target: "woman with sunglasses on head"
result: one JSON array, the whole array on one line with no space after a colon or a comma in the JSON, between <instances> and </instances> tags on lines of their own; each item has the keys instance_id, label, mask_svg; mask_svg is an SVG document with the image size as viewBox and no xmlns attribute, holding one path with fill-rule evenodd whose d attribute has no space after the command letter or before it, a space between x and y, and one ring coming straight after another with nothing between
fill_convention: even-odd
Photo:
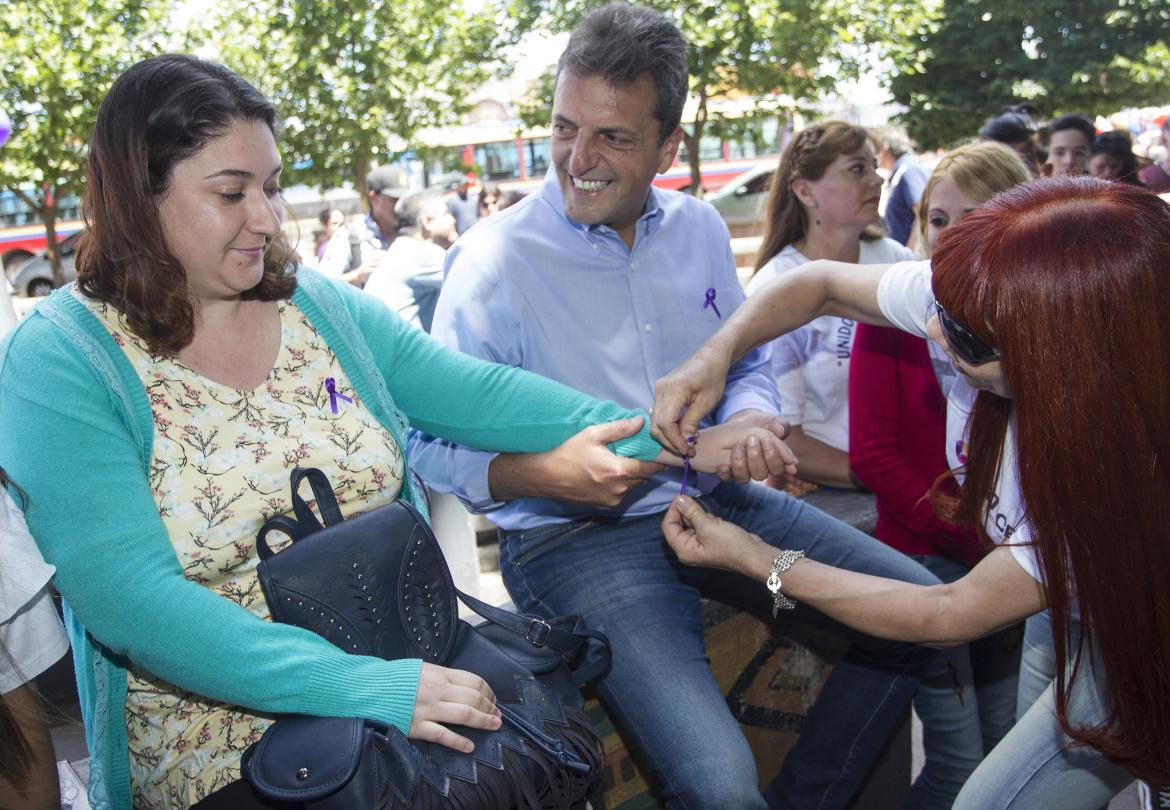
<instances>
[{"instance_id":1,"label":"woman with sunglasses on head","mask_svg":"<svg viewBox=\"0 0 1170 810\"><path fill-rule=\"evenodd\" d=\"M927 495L947 468L946 395L959 378L941 346L900 329L858 324L849 373L849 463L860 482L877 495L876 538L912 557L945 582L955 581L967 573L991 548L969 529L938 517ZM922 723L925 762L902 807L907 808L948 808L972 771L1014 724L1021 629L1018 624L974 642L939 651L927 668L913 702ZM1031 179L1026 166L1014 150L997 142L976 142L948 152L935 167L921 198L917 245L928 255L949 228L996 194ZM954 481L948 481L944 490L954 493Z\"/></svg>"},{"instance_id":2,"label":"woman with sunglasses on head","mask_svg":"<svg viewBox=\"0 0 1170 810\"><path fill-rule=\"evenodd\" d=\"M1158 197L1131 186L1080 177L1029 182L996 197L952 227L942 238L931 261L870 268L818 261L785 275L749 301L689 360L657 384L653 431L677 450L685 453L685 435L718 397L727 363L753 346L827 312L898 327L938 343L960 376L948 399L949 414L970 413L970 419L948 421L948 457L961 486L955 499L934 491L944 514L975 527L998 546L957 582L925 588L843 571L791 556L779 559L754 536L708 515L691 499L679 497L662 524L667 539L685 563L732 569L765 581L781 606L798 599L866 633L943 647L976 639L1047 608L1052 617L1057 668L1055 681L969 778L955 808L1098 808L1138 776L1164 785L1170 777L1170 593L1162 573L1169 569L1170 459L1170 321L1164 318L1170 299L1170 210Z\"/></svg>"}]
</instances>

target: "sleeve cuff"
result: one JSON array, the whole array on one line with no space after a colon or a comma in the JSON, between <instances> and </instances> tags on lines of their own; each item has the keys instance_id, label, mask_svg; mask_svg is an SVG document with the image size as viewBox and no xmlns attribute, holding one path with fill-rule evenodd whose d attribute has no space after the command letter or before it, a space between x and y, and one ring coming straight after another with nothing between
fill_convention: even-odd
<instances>
[{"instance_id":1,"label":"sleeve cuff","mask_svg":"<svg viewBox=\"0 0 1170 810\"><path fill-rule=\"evenodd\" d=\"M322 716L345 716L364 717L393 725L405 734L409 731L417 695L422 663L421 659L404 659L389 661L357 655L351 656L335 656L327 663L320 664L306 677L304 703L306 713Z\"/></svg>"},{"instance_id":2,"label":"sleeve cuff","mask_svg":"<svg viewBox=\"0 0 1170 810\"><path fill-rule=\"evenodd\" d=\"M491 496L489 482L489 471L491 463L500 454L491 452L475 451L456 446L452 451L456 454L452 464L454 472L453 479L454 486L453 493L474 513L489 512L505 506L505 502L496 500Z\"/></svg>"},{"instance_id":3,"label":"sleeve cuff","mask_svg":"<svg viewBox=\"0 0 1170 810\"><path fill-rule=\"evenodd\" d=\"M749 410L755 410L770 414L777 413L776 402L769 397L751 392L745 392L730 398L725 398L715 412L716 422L721 424L740 411Z\"/></svg>"},{"instance_id":4,"label":"sleeve cuff","mask_svg":"<svg viewBox=\"0 0 1170 810\"><path fill-rule=\"evenodd\" d=\"M640 431L636 434L608 444L607 447L616 455L646 461L654 461L663 448L650 434L650 416L644 412L640 412L645 420Z\"/></svg>"}]
</instances>

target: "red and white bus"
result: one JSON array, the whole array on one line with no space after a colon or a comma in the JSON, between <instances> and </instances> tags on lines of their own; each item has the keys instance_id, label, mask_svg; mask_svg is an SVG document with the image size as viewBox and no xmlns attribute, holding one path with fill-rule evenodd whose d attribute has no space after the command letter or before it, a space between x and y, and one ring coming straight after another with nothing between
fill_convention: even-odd
<instances>
[{"instance_id":1,"label":"red and white bus","mask_svg":"<svg viewBox=\"0 0 1170 810\"><path fill-rule=\"evenodd\" d=\"M6 270L14 268L28 259L47 248L47 236L43 223L37 213L12 191L2 190L0 194L0 260ZM54 226L58 243L83 228L83 224L79 217L79 201L73 197L63 197L59 200L58 219Z\"/></svg>"},{"instance_id":2,"label":"red and white bus","mask_svg":"<svg viewBox=\"0 0 1170 810\"><path fill-rule=\"evenodd\" d=\"M495 183L502 189L531 190L539 185L551 161L551 139L548 127L521 129L518 124L486 123L427 129L419 132L414 141L424 147L419 151L425 155L428 174L432 176L455 170L473 170L480 184ZM735 138L704 137L700 145L701 183L706 192L716 191L735 177L762 164L773 166L777 163L781 142L781 123L777 117L761 118L740 127L744 136ZM691 183L689 160L684 144L671 168L654 178L653 185L673 189L686 189Z\"/></svg>"}]
</instances>

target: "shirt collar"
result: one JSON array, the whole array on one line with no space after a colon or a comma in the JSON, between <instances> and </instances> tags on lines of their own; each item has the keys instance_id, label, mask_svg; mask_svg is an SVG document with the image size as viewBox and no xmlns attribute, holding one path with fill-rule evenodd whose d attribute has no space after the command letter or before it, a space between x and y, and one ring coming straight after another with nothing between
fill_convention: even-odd
<instances>
[{"instance_id":1,"label":"shirt collar","mask_svg":"<svg viewBox=\"0 0 1170 810\"><path fill-rule=\"evenodd\" d=\"M565 209L562 189L554 166L549 166L541 190L541 195L568 225L583 236L586 240L591 242L594 236L617 233L610 226L602 224L588 225L577 223L569 217ZM643 223L644 233L648 236L653 234L661 225L666 209L664 193L661 189L651 186L643 212L638 222Z\"/></svg>"}]
</instances>

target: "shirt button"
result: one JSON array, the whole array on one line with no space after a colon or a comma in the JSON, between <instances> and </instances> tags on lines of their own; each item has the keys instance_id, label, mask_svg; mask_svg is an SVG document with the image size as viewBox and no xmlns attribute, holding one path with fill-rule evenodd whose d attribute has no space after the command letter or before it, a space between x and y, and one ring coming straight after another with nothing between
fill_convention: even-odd
<instances>
[{"instance_id":1,"label":"shirt button","mask_svg":"<svg viewBox=\"0 0 1170 810\"><path fill-rule=\"evenodd\" d=\"M634 260L629 263L629 269L634 272L637 268L637 264Z\"/></svg>"},{"instance_id":2,"label":"shirt button","mask_svg":"<svg viewBox=\"0 0 1170 810\"><path fill-rule=\"evenodd\" d=\"M644 331L648 333L652 331L652 325L648 322L644 324Z\"/></svg>"}]
</instances>

